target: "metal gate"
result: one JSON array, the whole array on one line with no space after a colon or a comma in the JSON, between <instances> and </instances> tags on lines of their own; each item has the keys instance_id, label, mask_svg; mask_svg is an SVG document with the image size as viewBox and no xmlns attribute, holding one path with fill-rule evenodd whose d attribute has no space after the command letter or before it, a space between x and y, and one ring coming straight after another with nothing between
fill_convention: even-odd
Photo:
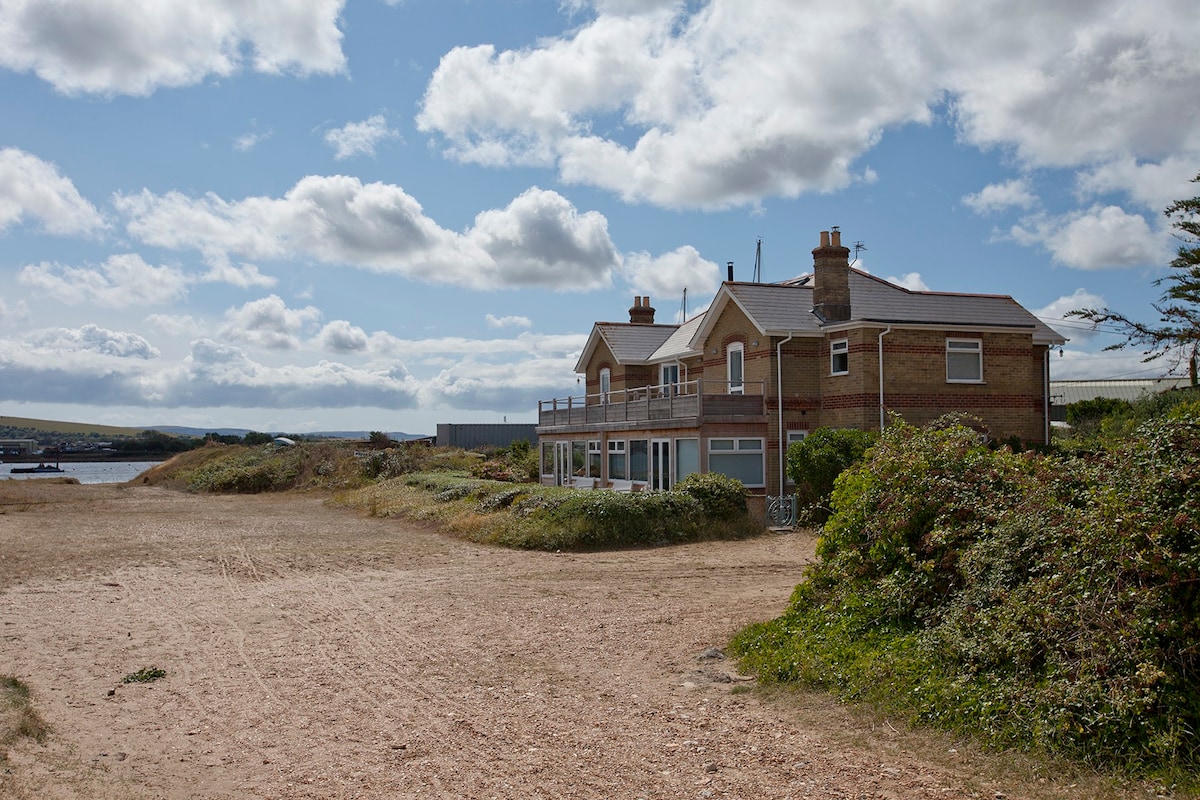
<instances>
[{"instance_id":1,"label":"metal gate","mask_svg":"<svg viewBox=\"0 0 1200 800\"><path fill-rule=\"evenodd\" d=\"M797 498L795 494L780 496L766 496L767 521L768 527L790 528L795 527L798 507Z\"/></svg>"}]
</instances>

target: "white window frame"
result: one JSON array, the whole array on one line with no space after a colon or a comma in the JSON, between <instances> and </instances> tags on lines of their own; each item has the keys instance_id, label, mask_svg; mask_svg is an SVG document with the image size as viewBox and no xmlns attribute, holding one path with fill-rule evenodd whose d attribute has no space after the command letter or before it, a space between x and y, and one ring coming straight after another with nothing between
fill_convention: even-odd
<instances>
[{"instance_id":1,"label":"white window frame","mask_svg":"<svg viewBox=\"0 0 1200 800\"><path fill-rule=\"evenodd\" d=\"M675 363L667 364L665 363L660 365L660 396L672 396L676 394L680 376L679 364Z\"/></svg>"},{"instance_id":2,"label":"white window frame","mask_svg":"<svg viewBox=\"0 0 1200 800\"><path fill-rule=\"evenodd\" d=\"M599 372L599 384L600 404L604 405L608 403L611 390L611 370L608 368L602 368Z\"/></svg>"},{"instance_id":3,"label":"white window frame","mask_svg":"<svg viewBox=\"0 0 1200 800\"><path fill-rule=\"evenodd\" d=\"M843 338L830 341L830 375L844 375L849 374L848 338ZM840 359L842 368L838 369Z\"/></svg>"},{"instance_id":4,"label":"white window frame","mask_svg":"<svg viewBox=\"0 0 1200 800\"><path fill-rule=\"evenodd\" d=\"M629 463L628 452L625 440L610 439L607 446L606 473L608 480L627 480L629 473ZM613 476L612 461L614 456L621 456L623 467L621 476Z\"/></svg>"},{"instance_id":5,"label":"white window frame","mask_svg":"<svg viewBox=\"0 0 1200 800\"><path fill-rule=\"evenodd\" d=\"M745 348L743 343L735 342L728 345L726 349L726 358L728 389L728 394L744 394L745 382ZM734 361L734 353L736 353L739 370L738 380L735 384L733 367Z\"/></svg>"},{"instance_id":6,"label":"white window frame","mask_svg":"<svg viewBox=\"0 0 1200 800\"><path fill-rule=\"evenodd\" d=\"M766 458L765 439L756 437L714 437L708 439L706 448L708 461L707 472L719 472L713 469L713 460L714 456L719 460L721 456L737 456L758 455L758 474L756 482L742 481L747 488L765 488Z\"/></svg>"},{"instance_id":7,"label":"white window frame","mask_svg":"<svg viewBox=\"0 0 1200 800\"><path fill-rule=\"evenodd\" d=\"M982 349L982 339L968 338L946 338L946 382L951 383L970 383L977 384L984 383ZM954 377L951 368L951 356L974 356L976 365L975 376L971 377ZM958 358L960 362L965 359Z\"/></svg>"},{"instance_id":8,"label":"white window frame","mask_svg":"<svg viewBox=\"0 0 1200 800\"><path fill-rule=\"evenodd\" d=\"M587 469L588 477L595 478L601 477L604 467L603 463L604 459L600 440L588 440L587 445L588 456L587 463ZM592 470L592 458L594 454L596 461L596 468L594 474Z\"/></svg>"}]
</instances>

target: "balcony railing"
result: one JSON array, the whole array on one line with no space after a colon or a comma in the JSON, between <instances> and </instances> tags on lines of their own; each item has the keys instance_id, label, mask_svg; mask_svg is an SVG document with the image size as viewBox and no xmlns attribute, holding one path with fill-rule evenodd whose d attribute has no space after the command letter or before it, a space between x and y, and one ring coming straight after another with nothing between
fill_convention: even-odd
<instances>
[{"instance_id":1,"label":"balcony railing","mask_svg":"<svg viewBox=\"0 0 1200 800\"><path fill-rule=\"evenodd\" d=\"M745 382L740 393L730 393L728 381L694 381L611 391L606 394L595 394L539 401L539 426L551 427L648 421L710 418L716 416L752 416L765 414L763 382Z\"/></svg>"}]
</instances>

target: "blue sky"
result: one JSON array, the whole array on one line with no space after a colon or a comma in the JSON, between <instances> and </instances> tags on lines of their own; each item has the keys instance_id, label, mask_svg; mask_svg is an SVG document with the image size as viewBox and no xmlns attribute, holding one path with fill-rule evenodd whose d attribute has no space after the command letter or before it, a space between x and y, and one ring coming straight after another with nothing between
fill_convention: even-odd
<instances>
[{"instance_id":1,"label":"blue sky","mask_svg":"<svg viewBox=\"0 0 1200 800\"><path fill-rule=\"evenodd\" d=\"M846 241L866 243L858 267L911 288L1009 294L1072 339L1052 365L1054 378L1145 377L1164 373L1167 363L1141 364L1138 352L1102 353L1114 336L1060 321L1070 308L1108 306L1148 320L1175 245L1161 211L1170 201L1200 193L1200 29L1193 2L858 2L599 0L155 0L0 0L0 414L130 425L170 424L296 432L345 429L433 432L438 422L534 421L537 401L576 393L575 361L594 320L625 320L634 296L649 295L661 321L669 321L704 308L733 260L737 279L751 279L756 241L762 238L764 281L808 272L819 232L838 224Z\"/></svg>"}]
</instances>

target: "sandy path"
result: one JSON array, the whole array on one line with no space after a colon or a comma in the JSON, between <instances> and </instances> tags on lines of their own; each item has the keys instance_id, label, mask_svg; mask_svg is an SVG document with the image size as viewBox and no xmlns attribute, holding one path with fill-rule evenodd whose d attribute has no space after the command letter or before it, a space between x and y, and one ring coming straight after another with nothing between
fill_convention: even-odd
<instances>
[{"instance_id":1,"label":"sandy path","mask_svg":"<svg viewBox=\"0 0 1200 800\"><path fill-rule=\"evenodd\" d=\"M995 791L874 741L856 746L791 714L786 703L759 700L724 660L698 657L745 623L779 613L812 550L812 539L799 534L644 551L580 555L520 553L471 545L392 520L366 519L308 497L197 497L149 487L81 486L0 486L0 672L24 679L53 732L45 744L18 743L0 765L0 798L784 798L993 797ZM167 677L150 684L120 684L123 676L150 665L166 669Z\"/></svg>"}]
</instances>

